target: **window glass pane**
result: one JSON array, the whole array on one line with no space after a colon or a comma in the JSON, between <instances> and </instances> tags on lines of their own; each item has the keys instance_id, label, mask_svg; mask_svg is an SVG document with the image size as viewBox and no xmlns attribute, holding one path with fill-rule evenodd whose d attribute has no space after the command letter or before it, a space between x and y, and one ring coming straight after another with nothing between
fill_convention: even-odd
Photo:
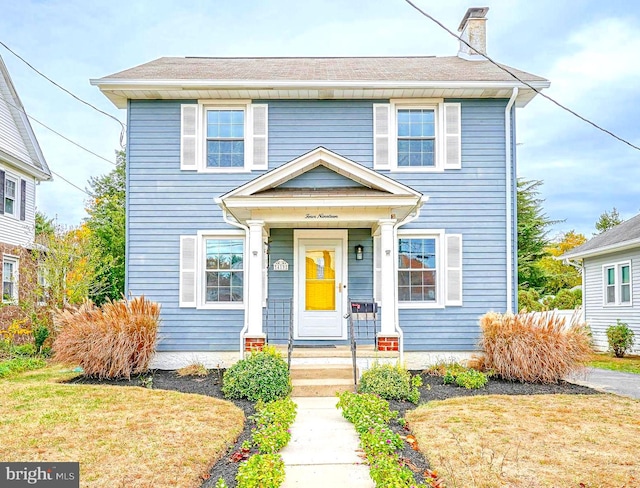
<instances>
[{"instance_id":1,"label":"window glass pane","mask_svg":"<svg viewBox=\"0 0 640 488\"><path fill-rule=\"evenodd\" d=\"M611 268L607 268L606 273L607 271L607 283L608 285L612 285L615 284L615 270L612 266Z\"/></svg>"},{"instance_id":2,"label":"window glass pane","mask_svg":"<svg viewBox=\"0 0 640 488\"><path fill-rule=\"evenodd\" d=\"M615 286L607 286L607 290L606 291L607 295L606 299L606 303L615 303Z\"/></svg>"},{"instance_id":3,"label":"window glass pane","mask_svg":"<svg viewBox=\"0 0 640 488\"><path fill-rule=\"evenodd\" d=\"M206 267L205 278L205 299L207 303L218 302L243 301L243 251L244 241L240 239L206 239L205 244L205 263Z\"/></svg>"},{"instance_id":4,"label":"window glass pane","mask_svg":"<svg viewBox=\"0 0 640 488\"><path fill-rule=\"evenodd\" d=\"M630 284L626 284L621 286L621 302L624 303L628 303L631 301L630 288Z\"/></svg>"},{"instance_id":5,"label":"window glass pane","mask_svg":"<svg viewBox=\"0 0 640 488\"><path fill-rule=\"evenodd\" d=\"M621 267L621 282L622 284L629 283L630 281L630 267L627 265Z\"/></svg>"},{"instance_id":6,"label":"window glass pane","mask_svg":"<svg viewBox=\"0 0 640 488\"><path fill-rule=\"evenodd\" d=\"M399 269L398 276L398 296L400 301L423 302L436 301L436 241L432 238L406 238L398 240L398 265Z\"/></svg>"},{"instance_id":7,"label":"window glass pane","mask_svg":"<svg viewBox=\"0 0 640 488\"><path fill-rule=\"evenodd\" d=\"M5 213L14 215L14 200L7 198L5 198Z\"/></svg>"},{"instance_id":8,"label":"window glass pane","mask_svg":"<svg viewBox=\"0 0 640 488\"><path fill-rule=\"evenodd\" d=\"M16 183L10 179L6 178L5 181L5 197L7 198L14 199L16 194Z\"/></svg>"}]
</instances>

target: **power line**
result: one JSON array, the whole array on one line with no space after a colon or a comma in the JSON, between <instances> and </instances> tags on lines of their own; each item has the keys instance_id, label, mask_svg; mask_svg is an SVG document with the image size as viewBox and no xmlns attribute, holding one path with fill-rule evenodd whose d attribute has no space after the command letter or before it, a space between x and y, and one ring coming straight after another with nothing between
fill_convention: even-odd
<instances>
[{"instance_id":1,"label":"power line","mask_svg":"<svg viewBox=\"0 0 640 488\"><path fill-rule=\"evenodd\" d=\"M25 115L31 120L35 122L72 144L94 156L105 161L111 165L116 166L116 163L115 163L91 150L72 140L30 115L23 109L19 107L0 95L0 99Z\"/></svg>"},{"instance_id":2,"label":"power line","mask_svg":"<svg viewBox=\"0 0 640 488\"><path fill-rule=\"evenodd\" d=\"M90 197L92 197L92 195L85 190L68 180L59 174L51 170L51 173L58 177L73 187Z\"/></svg>"},{"instance_id":3,"label":"power line","mask_svg":"<svg viewBox=\"0 0 640 488\"><path fill-rule=\"evenodd\" d=\"M118 119L112 115L100 109L79 97L50 78L32 65L25 59L14 51L9 46L0 40L0 45L1 45L31 69L39 75L75 99L117 122L121 127L120 144L123 145L124 133L126 130L126 126Z\"/></svg>"},{"instance_id":4,"label":"power line","mask_svg":"<svg viewBox=\"0 0 640 488\"><path fill-rule=\"evenodd\" d=\"M431 20L447 32L497 67L544 98L550 101L559 107L583 121L623 143L639 151L640 147L621 137L616 134L581 115L542 92L527 82L523 80L514 73L505 67L501 65L484 53L478 51L466 41L460 37L435 18L417 6L410 0L404 0L410 5L424 16Z\"/></svg>"}]
</instances>

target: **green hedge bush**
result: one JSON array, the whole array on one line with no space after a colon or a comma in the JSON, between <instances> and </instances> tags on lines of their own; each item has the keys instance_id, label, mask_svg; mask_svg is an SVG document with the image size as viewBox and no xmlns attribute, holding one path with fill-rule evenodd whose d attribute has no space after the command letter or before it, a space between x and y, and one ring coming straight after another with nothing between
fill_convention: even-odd
<instances>
[{"instance_id":1,"label":"green hedge bush","mask_svg":"<svg viewBox=\"0 0 640 488\"><path fill-rule=\"evenodd\" d=\"M621 322L618 318L617 324L609 327L606 332L610 351L617 357L621 358L633 347L635 336L634 332L629 328L628 324Z\"/></svg>"},{"instance_id":2,"label":"green hedge bush","mask_svg":"<svg viewBox=\"0 0 640 488\"><path fill-rule=\"evenodd\" d=\"M239 361L228 369L224 375L222 391L226 398L238 399L245 398L251 401L257 401L270 402L287 396L291 391L290 377L286 361L281 357L273 346L265 346L262 351L252 352L244 359Z\"/></svg>"},{"instance_id":3,"label":"green hedge bush","mask_svg":"<svg viewBox=\"0 0 640 488\"><path fill-rule=\"evenodd\" d=\"M423 384L420 376L412 376L406 369L399 365L380 364L376 362L371 368L363 373L358 386L358 393L371 393L376 394L387 400L407 400L417 404L420 397L420 393L418 388Z\"/></svg>"}]
</instances>

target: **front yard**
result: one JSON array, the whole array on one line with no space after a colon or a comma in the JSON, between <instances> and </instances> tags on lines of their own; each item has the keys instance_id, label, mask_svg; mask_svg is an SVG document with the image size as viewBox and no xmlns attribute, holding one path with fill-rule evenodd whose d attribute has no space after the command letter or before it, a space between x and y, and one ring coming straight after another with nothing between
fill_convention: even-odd
<instances>
[{"instance_id":1,"label":"front yard","mask_svg":"<svg viewBox=\"0 0 640 488\"><path fill-rule=\"evenodd\" d=\"M640 487L640 463L638 458L640 433L640 402L611 395L552 395L510 396L488 395L429 402L407 413L406 417L417 439L421 450L428 459L431 467L446 480L448 488L539 487L600 487L605 486L631 488Z\"/></svg>"},{"instance_id":2,"label":"front yard","mask_svg":"<svg viewBox=\"0 0 640 488\"><path fill-rule=\"evenodd\" d=\"M132 387L102 386L58 383L76 376L56 366L0 380L0 458L4 461L80 461L82 487L124 487L131 488L154 487L199 487L202 481L201 477L234 441L243 428L244 416L241 410L228 402L205 396Z\"/></svg>"}]
</instances>

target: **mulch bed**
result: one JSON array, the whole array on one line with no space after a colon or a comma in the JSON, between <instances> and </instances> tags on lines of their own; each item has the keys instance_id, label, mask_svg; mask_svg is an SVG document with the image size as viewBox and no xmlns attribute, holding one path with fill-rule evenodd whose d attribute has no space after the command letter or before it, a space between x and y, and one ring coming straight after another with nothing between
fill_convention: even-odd
<instances>
[{"instance_id":1,"label":"mulch bed","mask_svg":"<svg viewBox=\"0 0 640 488\"><path fill-rule=\"evenodd\" d=\"M423 381L420 403L462 396L493 395L579 394L598 394L599 392L589 388L565 382L548 385L513 382L491 377L486 387L476 390L469 390L453 385L444 385L441 377L427 375L418 371L412 371L413 374L421 374ZM83 377L74 378L71 383L98 384L106 384L124 386L148 386L148 378L152 378L152 388L198 394L224 399L221 390L221 380L224 370L213 370L207 378L180 377L173 371L156 370L127 380L99 380ZM218 479L222 477L230 488L236 486L235 478L239 463L230 459L233 454L239 452L244 441L251 439L251 429L256 425L248 418L255 413L254 403L244 400L233 400L234 404L244 411L247 420L243 431L234 445L230 446L226 454L211 468L208 479L204 479L201 488L213 488ZM423 474L430 466L420 452L411 448L408 443L399 455L406 465L413 470L418 482L424 482ZM418 406L409 402L399 401L390 401L391 410L398 410L400 418ZM396 422L392 422L392 429L402 436L411 433Z\"/></svg>"}]
</instances>

